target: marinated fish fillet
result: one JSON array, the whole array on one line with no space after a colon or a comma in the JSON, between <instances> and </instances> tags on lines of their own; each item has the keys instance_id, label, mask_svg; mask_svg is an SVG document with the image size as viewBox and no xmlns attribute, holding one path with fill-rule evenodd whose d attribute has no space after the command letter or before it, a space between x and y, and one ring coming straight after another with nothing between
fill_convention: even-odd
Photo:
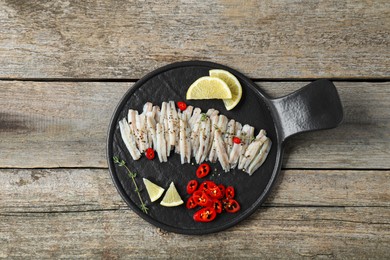
<instances>
[{"instance_id":1,"label":"marinated fish fillet","mask_svg":"<svg viewBox=\"0 0 390 260\"><path fill-rule=\"evenodd\" d=\"M261 129L254 139L254 127L247 124L243 125L234 119L229 119L224 115L219 114L218 110L211 108L204 113L198 107L188 106L183 112L176 107L174 101L163 102L160 107L149 102L145 103L140 114L135 109L129 109L127 116L118 122L122 139L133 160L138 160L148 148L153 148L156 152L160 162L167 162L169 156L173 153L179 153L181 164L190 163L192 157L198 165L206 160L213 162L218 161L225 172L238 168L251 175L264 163L270 151L272 143L265 130ZM238 137L240 141L233 141L233 137Z\"/></svg>"},{"instance_id":2,"label":"marinated fish fillet","mask_svg":"<svg viewBox=\"0 0 390 260\"><path fill-rule=\"evenodd\" d=\"M252 161L257 155L259 152L261 147L267 138L265 135L267 133L263 130L262 129L256 137L256 139L251 142L247 148L243 157L242 156L242 161L239 162L239 169L243 169L245 171L249 166Z\"/></svg>"},{"instance_id":3,"label":"marinated fish fillet","mask_svg":"<svg viewBox=\"0 0 390 260\"><path fill-rule=\"evenodd\" d=\"M133 160L138 160L141 156L141 154L137 148L136 145L134 138L134 137L131 133L130 128L125 118L123 118L123 120L119 122L120 131L122 139L126 146Z\"/></svg>"},{"instance_id":4,"label":"marinated fish fillet","mask_svg":"<svg viewBox=\"0 0 390 260\"><path fill-rule=\"evenodd\" d=\"M250 175L252 175L254 171L255 171L263 164L266 159L269 152L271 148L272 143L270 139L268 137L264 142L259 152L256 156L252 161L249 166L247 170L244 170Z\"/></svg>"}]
</instances>

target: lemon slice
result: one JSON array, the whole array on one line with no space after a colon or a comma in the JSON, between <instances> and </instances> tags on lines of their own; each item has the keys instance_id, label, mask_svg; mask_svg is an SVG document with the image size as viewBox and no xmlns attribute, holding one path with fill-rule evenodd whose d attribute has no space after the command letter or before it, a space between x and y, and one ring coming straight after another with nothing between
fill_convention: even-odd
<instances>
[{"instance_id":1,"label":"lemon slice","mask_svg":"<svg viewBox=\"0 0 390 260\"><path fill-rule=\"evenodd\" d=\"M195 81L189 88L187 91L186 98L187 100L194 99L231 99L232 95L231 91L228 85L224 81L219 78L215 77L204 76Z\"/></svg>"},{"instance_id":2,"label":"lemon slice","mask_svg":"<svg viewBox=\"0 0 390 260\"><path fill-rule=\"evenodd\" d=\"M209 76L218 78L222 80L227 84L230 89L232 96L230 99L223 99L224 104L227 110L230 110L234 108L239 102L242 96L242 88L240 83L236 77L228 71L219 69L209 70Z\"/></svg>"},{"instance_id":3,"label":"lemon slice","mask_svg":"<svg viewBox=\"0 0 390 260\"><path fill-rule=\"evenodd\" d=\"M151 202L153 202L159 199L162 195L165 190L165 189L157 185L149 180L145 178L143 178L143 181L146 188L148 194L150 198Z\"/></svg>"},{"instance_id":4,"label":"lemon slice","mask_svg":"<svg viewBox=\"0 0 390 260\"><path fill-rule=\"evenodd\" d=\"M177 206L182 204L184 203L179 194L173 182L172 181L162 200L160 203L162 206L171 207Z\"/></svg>"}]
</instances>

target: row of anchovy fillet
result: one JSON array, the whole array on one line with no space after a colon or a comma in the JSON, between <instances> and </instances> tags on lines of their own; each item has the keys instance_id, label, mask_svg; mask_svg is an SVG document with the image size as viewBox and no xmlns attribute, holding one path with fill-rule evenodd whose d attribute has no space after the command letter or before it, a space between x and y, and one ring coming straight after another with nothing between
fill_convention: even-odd
<instances>
[{"instance_id":1,"label":"row of anchovy fillet","mask_svg":"<svg viewBox=\"0 0 390 260\"><path fill-rule=\"evenodd\" d=\"M237 167L251 175L263 164L269 152L272 142L266 135L266 130L260 130L256 137L254 134L254 127L247 124L243 126L238 122L232 119L230 120L225 116L220 114L217 110L210 108L206 113L202 113L200 108L189 106L183 111L181 111L175 107L175 102L171 101L167 102L162 102L161 108L148 102L144 105L142 114L139 114L137 110L129 109L127 119L125 118L119 122L121 136L133 160L138 160L147 148L153 148L157 153L160 162L167 162L167 158L174 152L180 154L181 164L190 163L192 157L194 157L197 164L207 161L214 162L218 160L225 172ZM242 143L238 143L233 142L233 137L239 137Z\"/></svg>"}]
</instances>

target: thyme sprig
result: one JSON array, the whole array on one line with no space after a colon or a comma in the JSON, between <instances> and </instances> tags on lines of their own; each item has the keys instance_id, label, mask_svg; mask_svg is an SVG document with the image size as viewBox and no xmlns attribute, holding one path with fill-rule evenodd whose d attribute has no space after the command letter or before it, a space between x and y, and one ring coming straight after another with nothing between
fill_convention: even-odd
<instances>
[{"instance_id":1,"label":"thyme sprig","mask_svg":"<svg viewBox=\"0 0 390 260\"><path fill-rule=\"evenodd\" d=\"M208 117L206 113L201 113L201 116L200 121L205 121Z\"/></svg>"},{"instance_id":2,"label":"thyme sprig","mask_svg":"<svg viewBox=\"0 0 390 260\"><path fill-rule=\"evenodd\" d=\"M128 175L132 180L135 187L135 192L137 192L140 202L141 203L140 208L143 212L147 214L148 213L148 209L143 201L137 184L135 180L137 174L131 171L130 170L127 166L125 161L116 156L114 156L113 159L114 163L119 165L121 167L125 167L128 173Z\"/></svg>"}]
</instances>

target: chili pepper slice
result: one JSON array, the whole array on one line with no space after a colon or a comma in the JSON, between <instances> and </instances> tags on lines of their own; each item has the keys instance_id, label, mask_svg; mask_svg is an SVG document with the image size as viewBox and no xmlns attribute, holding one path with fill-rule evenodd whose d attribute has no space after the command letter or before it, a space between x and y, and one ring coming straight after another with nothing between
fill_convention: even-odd
<instances>
[{"instance_id":1,"label":"chili pepper slice","mask_svg":"<svg viewBox=\"0 0 390 260\"><path fill-rule=\"evenodd\" d=\"M240 210L240 206L238 202L236 200L232 199L228 199L224 201L224 210L225 208L226 212L231 213L235 213Z\"/></svg>"},{"instance_id":2,"label":"chili pepper slice","mask_svg":"<svg viewBox=\"0 0 390 260\"><path fill-rule=\"evenodd\" d=\"M221 199L223 198L225 194L221 192L220 188L217 186L211 186L213 187L209 187L206 191L206 192L211 198L216 199Z\"/></svg>"},{"instance_id":3,"label":"chili pepper slice","mask_svg":"<svg viewBox=\"0 0 390 260\"><path fill-rule=\"evenodd\" d=\"M218 186L221 191L222 194L225 195L225 191L226 189L224 185L223 184L219 184Z\"/></svg>"},{"instance_id":4,"label":"chili pepper slice","mask_svg":"<svg viewBox=\"0 0 390 260\"><path fill-rule=\"evenodd\" d=\"M225 197L229 199L233 199L235 195L235 191L233 187L231 186L227 186L229 187L226 187L225 193Z\"/></svg>"},{"instance_id":5,"label":"chili pepper slice","mask_svg":"<svg viewBox=\"0 0 390 260\"><path fill-rule=\"evenodd\" d=\"M222 213L223 207L223 206L220 200L216 199L214 199L213 202L213 207L218 214Z\"/></svg>"},{"instance_id":6,"label":"chili pepper slice","mask_svg":"<svg viewBox=\"0 0 390 260\"><path fill-rule=\"evenodd\" d=\"M199 186L198 190L206 192L211 188L213 188L217 186L213 181L205 181L203 182L199 185Z\"/></svg>"},{"instance_id":7,"label":"chili pepper slice","mask_svg":"<svg viewBox=\"0 0 390 260\"><path fill-rule=\"evenodd\" d=\"M238 144L242 143L241 142L241 139L240 138L235 136L234 138L233 136L233 143Z\"/></svg>"},{"instance_id":8,"label":"chili pepper slice","mask_svg":"<svg viewBox=\"0 0 390 260\"><path fill-rule=\"evenodd\" d=\"M196 192L196 190L198 186L198 182L195 180L190 180L187 185L186 189L188 194L192 194L195 190Z\"/></svg>"},{"instance_id":9,"label":"chili pepper slice","mask_svg":"<svg viewBox=\"0 0 390 260\"><path fill-rule=\"evenodd\" d=\"M198 168L196 172L196 176L199 178L202 178L208 175L210 171L210 166L206 163L202 163Z\"/></svg>"},{"instance_id":10,"label":"chili pepper slice","mask_svg":"<svg viewBox=\"0 0 390 260\"><path fill-rule=\"evenodd\" d=\"M212 200L205 192L201 191L197 190L199 191L195 191L192 196L196 204L202 207L208 207L212 206L213 201Z\"/></svg>"},{"instance_id":11,"label":"chili pepper slice","mask_svg":"<svg viewBox=\"0 0 390 260\"><path fill-rule=\"evenodd\" d=\"M186 208L188 209L192 209L196 207L197 205L193 197L194 196L192 196L188 198L186 204Z\"/></svg>"},{"instance_id":12,"label":"chili pepper slice","mask_svg":"<svg viewBox=\"0 0 390 260\"><path fill-rule=\"evenodd\" d=\"M177 103L177 107L182 111L183 111L187 108L187 104L185 102L179 101Z\"/></svg>"},{"instance_id":13,"label":"chili pepper slice","mask_svg":"<svg viewBox=\"0 0 390 260\"><path fill-rule=\"evenodd\" d=\"M155 153L153 149L151 148L147 148L145 152L146 158L150 160L153 160L155 157Z\"/></svg>"},{"instance_id":14,"label":"chili pepper slice","mask_svg":"<svg viewBox=\"0 0 390 260\"><path fill-rule=\"evenodd\" d=\"M208 222L212 221L216 218L217 212L211 207L205 207L194 213L196 214L193 215L193 219L198 222Z\"/></svg>"}]
</instances>

